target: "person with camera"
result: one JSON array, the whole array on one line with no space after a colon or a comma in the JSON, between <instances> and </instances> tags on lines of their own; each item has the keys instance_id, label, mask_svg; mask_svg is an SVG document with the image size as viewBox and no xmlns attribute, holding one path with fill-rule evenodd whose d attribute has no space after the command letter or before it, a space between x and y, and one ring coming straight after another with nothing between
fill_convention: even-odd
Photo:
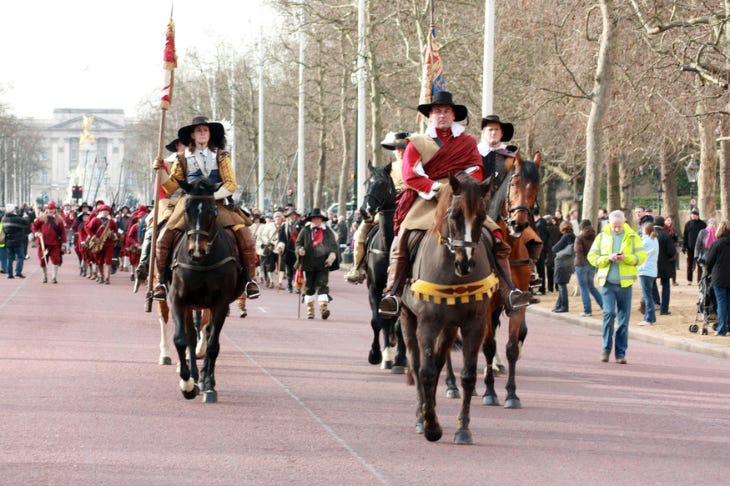
<instances>
[{"instance_id":1,"label":"person with camera","mask_svg":"<svg viewBox=\"0 0 730 486\"><path fill-rule=\"evenodd\" d=\"M632 285L638 280L638 268L647 258L640 236L626 222L626 217L622 211L616 210L609 213L609 222L595 239L587 255L588 262L596 268L603 302L603 346L601 361L608 362L614 343L614 322L618 316L618 326L615 331L615 359L618 364L627 364L626 353L628 345L628 329L631 309Z\"/></svg>"}]
</instances>

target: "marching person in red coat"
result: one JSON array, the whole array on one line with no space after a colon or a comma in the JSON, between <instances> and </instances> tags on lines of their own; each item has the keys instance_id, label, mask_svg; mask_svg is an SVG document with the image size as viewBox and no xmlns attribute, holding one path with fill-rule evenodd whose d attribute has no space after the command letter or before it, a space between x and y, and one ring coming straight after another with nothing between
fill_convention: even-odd
<instances>
[{"instance_id":1,"label":"marching person in red coat","mask_svg":"<svg viewBox=\"0 0 730 486\"><path fill-rule=\"evenodd\" d=\"M81 212L80 212L74 225L74 248L79 260L80 270L80 276L86 276L91 273L91 256L88 247L88 240L91 236L88 232L88 224L91 218L89 210L85 209Z\"/></svg>"},{"instance_id":2,"label":"marching person in red coat","mask_svg":"<svg viewBox=\"0 0 730 486\"><path fill-rule=\"evenodd\" d=\"M62 254L65 250L65 246L67 239L65 228L64 220L57 212L57 205L52 201L46 206L46 211L39 216L31 225L31 229L36 239L38 239L38 254L43 275L42 283L47 283L48 279L47 272L47 265L49 261L52 266L52 282L57 284L57 278L58 268L62 263Z\"/></svg>"},{"instance_id":3,"label":"marching person in red coat","mask_svg":"<svg viewBox=\"0 0 730 486\"><path fill-rule=\"evenodd\" d=\"M98 208L98 216L92 219L89 225L89 230L92 235L89 247L91 253L96 255L95 259L98 266L101 270L101 275L97 279L97 283L110 284L111 267L115 244L118 238L117 233L118 228L114 219L110 217L110 207L105 204Z\"/></svg>"}]
</instances>

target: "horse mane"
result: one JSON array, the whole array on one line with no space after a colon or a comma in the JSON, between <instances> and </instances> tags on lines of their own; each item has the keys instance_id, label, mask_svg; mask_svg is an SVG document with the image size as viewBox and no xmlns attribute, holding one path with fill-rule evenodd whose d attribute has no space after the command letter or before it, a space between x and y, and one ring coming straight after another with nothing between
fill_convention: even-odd
<instances>
[{"instance_id":1,"label":"horse mane","mask_svg":"<svg viewBox=\"0 0 730 486\"><path fill-rule=\"evenodd\" d=\"M531 181L538 183L540 182L540 174L539 167L535 161L529 160L522 160L521 167L520 176Z\"/></svg>"},{"instance_id":2,"label":"horse mane","mask_svg":"<svg viewBox=\"0 0 730 486\"><path fill-rule=\"evenodd\" d=\"M434 215L434 221L430 230L431 232L435 232L439 231L441 224L446 217L446 214L451 204L453 194L453 190L450 184L447 184L441 188L439 192L439 200Z\"/></svg>"},{"instance_id":3,"label":"horse mane","mask_svg":"<svg viewBox=\"0 0 730 486\"><path fill-rule=\"evenodd\" d=\"M477 213L482 199L481 194L481 190L479 182L463 171L453 176L459 183L459 195L464 197L460 197L460 206L466 219L471 219L473 215ZM433 231L438 231L442 222L446 218L446 214L449 208L452 204L454 195L452 185L449 184L439 191L439 201L434 216L434 222L431 229Z\"/></svg>"}]
</instances>

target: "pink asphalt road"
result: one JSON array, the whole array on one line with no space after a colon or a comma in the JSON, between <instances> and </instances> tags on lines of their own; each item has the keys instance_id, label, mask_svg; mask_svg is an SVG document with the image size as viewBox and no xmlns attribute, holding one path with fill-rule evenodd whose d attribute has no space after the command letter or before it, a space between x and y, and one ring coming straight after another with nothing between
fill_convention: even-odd
<instances>
[{"instance_id":1,"label":"pink asphalt road","mask_svg":"<svg viewBox=\"0 0 730 486\"><path fill-rule=\"evenodd\" d=\"M59 285L41 284L38 264L29 260L25 280L0 277L0 359L4 392L0 398L0 484L19 484L157 484L440 484L723 484L727 479L730 444L730 367L727 360L631 341L626 365L600 362L600 334L550 317L529 314L529 336L518 369L517 391L525 408L518 410L482 406L479 396L473 399L471 428L476 442L472 447L453 445L458 401L440 397L437 410L445 436L434 444L415 434L415 389L405 385L404 378L366 363L371 335L365 287L345 284L341 272L332 273L331 319L297 319L297 296L265 288L262 298L249 302L249 317L241 319L233 311L224 328L217 370L218 404L183 399L174 366L158 366L158 327L155 315L143 312L143 293L132 294L128 276L118 272L110 285L98 285L78 276L71 258L61 271ZM498 377L498 394L504 399L504 377Z\"/></svg>"}]
</instances>

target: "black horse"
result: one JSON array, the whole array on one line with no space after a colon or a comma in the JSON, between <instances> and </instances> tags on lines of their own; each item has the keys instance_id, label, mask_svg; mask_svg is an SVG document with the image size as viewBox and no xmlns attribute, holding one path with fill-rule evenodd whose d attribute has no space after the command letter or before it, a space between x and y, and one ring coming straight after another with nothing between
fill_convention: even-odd
<instances>
[{"instance_id":1,"label":"black horse","mask_svg":"<svg viewBox=\"0 0 730 486\"><path fill-rule=\"evenodd\" d=\"M174 340L180 363L180 385L184 398L191 399L198 395L202 386L203 402L212 403L218 401L215 389L215 363L220 350L219 339L231 303L242 293L245 281L244 272L237 255L235 237L223 228L216 220L218 209L213 194L221 185L212 183L206 178L199 178L191 184L179 180L179 185L187 194L185 201L185 233L176 245L173 257L173 268L169 293L170 307L176 326ZM199 377L195 356L197 336L193 320L193 309L210 308L211 318L207 349ZM185 358L188 350L189 362Z\"/></svg>"},{"instance_id":2,"label":"black horse","mask_svg":"<svg viewBox=\"0 0 730 486\"><path fill-rule=\"evenodd\" d=\"M370 231L366 246L366 274L371 312L371 325L374 335L368 358L369 363L375 365L380 363L384 369L390 369L394 373L404 373L407 363L405 345L398 321L394 318L387 319L379 316L378 309L387 280L387 272L389 261L389 254L394 235L394 216L396 205L396 191L391 174L391 163L382 168L376 167L369 163L368 167L370 175L366 183L367 189L360 211L364 221L370 223L378 214L378 224ZM383 332L383 353L380 347L379 336Z\"/></svg>"}]
</instances>

